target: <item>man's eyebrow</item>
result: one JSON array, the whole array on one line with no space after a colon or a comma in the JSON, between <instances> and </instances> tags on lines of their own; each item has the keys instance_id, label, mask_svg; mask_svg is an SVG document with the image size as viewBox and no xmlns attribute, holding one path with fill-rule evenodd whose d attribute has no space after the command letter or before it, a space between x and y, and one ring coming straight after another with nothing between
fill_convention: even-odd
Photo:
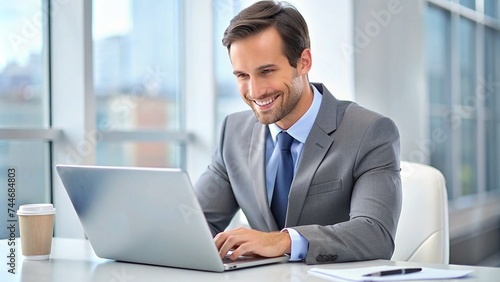
<instances>
[{"instance_id":1,"label":"man's eyebrow","mask_svg":"<svg viewBox=\"0 0 500 282\"><path fill-rule=\"evenodd\" d=\"M272 67L276 67L276 65L274 64L265 64L267 65L259 66L257 69L258 71Z\"/></svg>"},{"instance_id":2,"label":"man's eyebrow","mask_svg":"<svg viewBox=\"0 0 500 282\"><path fill-rule=\"evenodd\" d=\"M276 65L274 64L267 64L265 65L264 65L257 67L256 71L260 71L264 69L266 69L272 67L276 67ZM233 71L233 74L236 75L241 74L245 74L245 72L237 70Z\"/></svg>"}]
</instances>

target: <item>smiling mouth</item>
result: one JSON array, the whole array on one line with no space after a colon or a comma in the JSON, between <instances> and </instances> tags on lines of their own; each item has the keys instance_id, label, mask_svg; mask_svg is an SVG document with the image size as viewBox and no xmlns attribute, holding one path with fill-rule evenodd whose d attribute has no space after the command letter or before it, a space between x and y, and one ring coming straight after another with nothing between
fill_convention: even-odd
<instances>
[{"instance_id":1,"label":"smiling mouth","mask_svg":"<svg viewBox=\"0 0 500 282\"><path fill-rule=\"evenodd\" d=\"M276 100L279 95L277 95L266 99L258 100L253 100L253 101L256 105L261 107L266 106L272 103Z\"/></svg>"}]
</instances>

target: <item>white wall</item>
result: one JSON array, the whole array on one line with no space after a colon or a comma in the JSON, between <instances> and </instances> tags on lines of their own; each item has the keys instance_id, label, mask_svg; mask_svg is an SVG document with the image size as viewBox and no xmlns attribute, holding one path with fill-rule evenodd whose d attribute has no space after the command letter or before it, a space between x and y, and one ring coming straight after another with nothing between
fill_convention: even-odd
<instances>
[{"instance_id":1,"label":"white wall","mask_svg":"<svg viewBox=\"0 0 500 282\"><path fill-rule=\"evenodd\" d=\"M399 128L401 137L401 158L405 160L422 163L428 163L430 151L426 148L427 144L428 127L425 58L424 33L425 24L424 19L425 1L413 1L385 0L373 1L355 0L354 5L354 17L353 44L355 56L355 100L361 105L385 115L393 119Z\"/></svg>"},{"instance_id":2,"label":"white wall","mask_svg":"<svg viewBox=\"0 0 500 282\"><path fill-rule=\"evenodd\" d=\"M311 49L313 60L313 66L309 76L311 82L321 82L339 99L354 100L354 56L350 53L345 51L345 46L352 46L352 40L353 4L351 0L290 0L288 2L294 5L304 17L308 24L311 40Z\"/></svg>"}]
</instances>

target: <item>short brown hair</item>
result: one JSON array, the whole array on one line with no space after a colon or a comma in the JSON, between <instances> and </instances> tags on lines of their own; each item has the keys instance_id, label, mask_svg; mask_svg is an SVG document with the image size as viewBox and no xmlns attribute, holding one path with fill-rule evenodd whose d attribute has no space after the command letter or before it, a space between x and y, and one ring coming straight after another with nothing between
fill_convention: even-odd
<instances>
[{"instance_id":1,"label":"short brown hair","mask_svg":"<svg viewBox=\"0 0 500 282\"><path fill-rule=\"evenodd\" d=\"M289 62L292 67L297 67L297 63L304 49L310 48L310 39L307 25L304 19L297 9L288 3L284 2L270 1L259 1L241 11L231 20L229 25L225 31L222 41L223 45L227 47L229 52L232 43L236 41L256 34L268 28L272 27L276 28L283 42L283 51Z\"/></svg>"}]
</instances>

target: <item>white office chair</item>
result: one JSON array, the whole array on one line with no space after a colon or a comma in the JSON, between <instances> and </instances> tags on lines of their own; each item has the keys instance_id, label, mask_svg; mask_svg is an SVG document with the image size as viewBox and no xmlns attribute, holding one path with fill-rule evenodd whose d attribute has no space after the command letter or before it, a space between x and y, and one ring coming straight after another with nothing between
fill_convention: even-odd
<instances>
[{"instance_id":1,"label":"white office chair","mask_svg":"<svg viewBox=\"0 0 500 282\"><path fill-rule=\"evenodd\" d=\"M421 164L406 162L401 162L402 192L402 209L396 234L395 243L395 250L391 260L447 264L449 263L449 238L448 203L445 179L440 171L430 166Z\"/></svg>"}]
</instances>

